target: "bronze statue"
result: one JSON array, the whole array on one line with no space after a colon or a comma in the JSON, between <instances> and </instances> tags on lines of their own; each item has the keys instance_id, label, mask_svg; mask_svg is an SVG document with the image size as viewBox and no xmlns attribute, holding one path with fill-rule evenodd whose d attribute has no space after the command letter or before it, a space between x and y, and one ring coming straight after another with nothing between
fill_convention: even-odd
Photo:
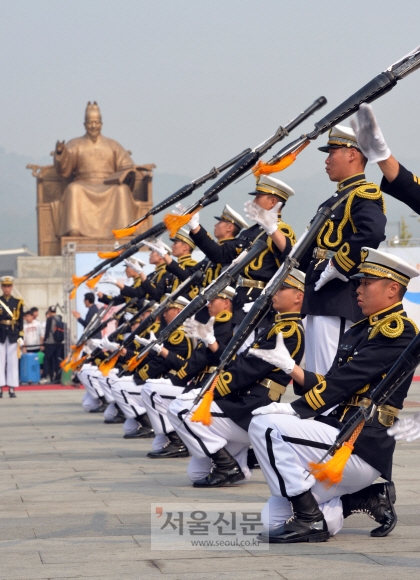
<instances>
[{"instance_id":1,"label":"bronze statue","mask_svg":"<svg viewBox=\"0 0 420 580\"><path fill-rule=\"evenodd\" d=\"M65 189L62 199L51 202L55 233L58 237L71 236L94 238L106 238L111 236L112 228L122 228L139 216L141 202L135 200L127 183L127 175L136 169L129 153L117 142L101 135L102 121L100 111L96 101L92 104L89 102L86 108L84 125L86 129L86 135L66 142L57 142L54 155L54 166L58 175L66 179L73 178ZM144 166L138 169L150 170L153 166Z\"/></svg>"}]
</instances>

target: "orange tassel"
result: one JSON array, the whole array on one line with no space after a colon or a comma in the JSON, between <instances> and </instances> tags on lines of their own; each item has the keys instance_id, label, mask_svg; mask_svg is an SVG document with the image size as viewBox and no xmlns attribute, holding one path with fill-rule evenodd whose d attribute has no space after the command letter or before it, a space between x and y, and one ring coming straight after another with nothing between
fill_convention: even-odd
<instances>
[{"instance_id":1,"label":"orange tassel","mask_svg":"<svg viewBox=\"0 0 420 580\"><path fill-rule=\"evenodd\" d=\"M112 232L115 238L119 239L125 237L133 235L136 232L137 226L132 226L132 227L120 229L113 229Z\"/></svg>"},{"instance_id":2,"label":"orange tassel","mask_svg":"<svg viewBox=\"0 0 420 580\"><path fill-rule=\"evenodd\" d=\"M71 355L70 355L64 359L60 364L60 368L61 368L67 372L67 369L68 371L70 367L69 367L71 360Z\"/></svg>"},{"instance_id":3,"label":"orange tassel","mask_svg":"<svg viewBox=\"0 0 420 580\"><path fill-rule=\"evenodd\" d=\"M168 214L162 219L169 233L170 237L175 236L179 229L189 222L193 214L180 215L182 216L172 214Z\"/></svg>"},{"instance_id":4,"label":"orange tassel","mask_svg":"<svg viewBox=\"0 0 420 580\"><path fill-rule=\"evenodd\" d=\"M120 355L120 352L117 352L116 354L112 356L112 358L108 361L104 360L98 367L101 372L102 372L103 376L108 376L109 372L114 368Z\"/></svg>"},{"instance_id":5,"label":"orange tassel","mask_svg":"<svg viewBox=\"0 0 420 580\"><path fill-rule=\"evenodd\" d=\"M130 372L135 370L139 365L146 357L148 353L145 354L139 358L137 358L137 355L134 356L128 361L127 366L127 370Z\"/></svg>"},{"instance_id":6,"label":"orange tassel","mask_svg":"<svg viewBox=\"0 0 420 580\"><path fill-rule=\"evenodd\" d=\"M110 251L106 252L98 252L98 257L102 259L112 259L116 258L120 255L121 251Z\"/></svg>"},{"instance_id":7,"label":"orange tassel","mask_svg":"<svg viewBox=\"0 0 420 580\"><path fill-rule=\"evenodd\" d=\"M73 357L71 358L76 358L79 356L83 349L83 344L79 346L71 346L72 351L73 351L71 356Z\"/></svg>"},{"instance_id":8,"label":"orange tassel","mask_svg":"<svg viewBox=\"0 0 420 580\"><path fill-rule=\"evenodd\" d=\"M70 292L69 298L70 300L74 300L76 297L77 288L75 287L73 287L73 288Z\"/></svg>"},{"instance_id":9,"label":"orange tassel","mask_svg":"<svg viewBox=\"0 0 420 580\"><path fill-rule=\"evenodd\" d=\"M218 380L218 376L217 374L210 388L204 395L200 404L192 415L191 420L193 422L200 422L204 425L207 426L211 425L212 421L211 412L211 405L214 399L214 391Z\"/></svg>"},{"instance_id":10,"label":"orange tassel","mask_svg":"<svg viewBox=\"0 0 420 580\"><path fill-rule=\"evenodd\" d=\"M100 274L86 282L86 286L90 288L90 289L94 289L94 288L98 283L104 274L105 273L102 273Z\"/></svg>"},{"instance_id":11,"label":"orange tassel","mask_svg":"<svg viewBox=\"0 0 420 580\"><path fill-rule=\"evenodd\" d=\"M90 355L86 355L81 358L76 360L76 361L71 362L69 366L72 371L78 370L83 364L88 357Z\"/></svg>"},{"instance_id":12,"label":"orange tassel","mask_svg":"<svg viewBox=\"0 0 420 580\"><path fill-rule=\"evenodd\" d=\"M331 459L325 463L320 464L312 462L309 465L311 474L328 489L334 485L339 484L342 480L344 470L354 448L354 443L362 430L364 425L364 420L354 432L348 441L343 444L341 448L336 451Z\"/></svg>"},{"instance_id":13,"label":"orange tassel","mask_svg":"<svg viewBox=\"0 0 420 580\"><path fill-rule=\"evenodd\" d=\"M256 164L252 170L256 178L262 175L269 175L269 174L282 171L288 167L293 164L296 159L298 154L308 145L309 145L310 141L307 141L300 146L296 151L290 153L276 163L271 165L260 161Z\"/></svg>"},{"instance_id":14,"label":"orange tassel","mask_svg":"<svg viewBox=\"0 0 420 580\"><path fill-rule=\"evenodd\" d=\"M80 285L88 279L88 275L78 277L75 275L73 275L72 278L73 285L76 287L80 286Z\"/></svg>"}]
</instances>

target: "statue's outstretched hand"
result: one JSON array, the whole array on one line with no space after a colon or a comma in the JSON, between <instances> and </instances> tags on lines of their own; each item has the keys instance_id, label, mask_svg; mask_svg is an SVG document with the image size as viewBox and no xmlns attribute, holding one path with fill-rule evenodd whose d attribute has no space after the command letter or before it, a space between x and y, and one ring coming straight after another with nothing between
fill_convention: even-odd
<instances>
[{"instance_id":1,"label":"statue's outstretched hand","mask_svg":"<svg viewBox=\"0 0 420 580\"><path fill-rule=\"evenodd\" d=\"M55 151L57 155L61 154L64 149L65 143L65 141L57 141L56 144Z\"/></svg>"}]
</instances>

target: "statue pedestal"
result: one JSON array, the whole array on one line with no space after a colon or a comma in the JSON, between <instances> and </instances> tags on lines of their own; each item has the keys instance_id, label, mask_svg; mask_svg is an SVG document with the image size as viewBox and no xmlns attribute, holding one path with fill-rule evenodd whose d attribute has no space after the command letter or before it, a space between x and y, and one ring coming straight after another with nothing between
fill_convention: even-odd
<instances>
[{"instance_id":1,"label":"statue pedestal","mask_svg":"<svg viewBox=\"0 0 420 580\"><path fill-rule=\"evenodd\" d=\"M70 243L75 244L75 252L89 252L110 251L114 251L115 247L114 246L116 241L115 238L110 239L108 238L97 238L77 237L65 236L60 238L61 252L66 245ZM118 241L121 246L133 239L133 237L126 237L119 240Z\"/></svg>"}]
</instances>

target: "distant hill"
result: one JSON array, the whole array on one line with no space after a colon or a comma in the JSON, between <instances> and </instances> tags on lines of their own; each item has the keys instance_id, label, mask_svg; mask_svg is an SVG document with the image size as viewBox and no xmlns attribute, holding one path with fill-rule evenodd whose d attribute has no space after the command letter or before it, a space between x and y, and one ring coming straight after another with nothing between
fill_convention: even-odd
<instances>
[{"instance_id":1,"label":"distant hill","mask_svg":"<svg viewBox=\"0 0 420 580\"><path fill-rule=\"evenodd\" d=\"M43 165L51 164L51 157L36 158L15 153L8 153L0 146L0 196L1 202L0 225L0 249L15 248L25 245L33 251L37 251L36 212L36 191L35 180L26 168L27 163ZM294 227L297 237L301 234L315 213L318 205L334 191L334 185L329 182L324 172L320 171L309 178L301 179L294 178L290 183L297 195L290 200L284 211L284 220ZM246 194L254 189L255 182L252 176L248 176L240 182L231 186L220 195L220 200L203 212L201 219L203 225L212 233L215 216L219 215L224 206L227 202L236 210L243 214L243 205L249 198ZM387 228L387 236L392 237L398 233L398 223L403 215L413 237L420 238L420 224L417 218L411 217L412 212L403 204L386 196L387 216L390 223ZM164 173L156 170L153 183L154 203L159 202L193 179L193 177ZM210 181L183 201L184 205L188 205L199 197L215 181ZM420 174L420 168L416 160L405 160L406 167L416 168ZM369 167L368 177L379 179L379 172ZM155 218L155 223L163 217L160 213ZM278 176L286 180L286 174Z\"/></svg>"}]
</instances>

